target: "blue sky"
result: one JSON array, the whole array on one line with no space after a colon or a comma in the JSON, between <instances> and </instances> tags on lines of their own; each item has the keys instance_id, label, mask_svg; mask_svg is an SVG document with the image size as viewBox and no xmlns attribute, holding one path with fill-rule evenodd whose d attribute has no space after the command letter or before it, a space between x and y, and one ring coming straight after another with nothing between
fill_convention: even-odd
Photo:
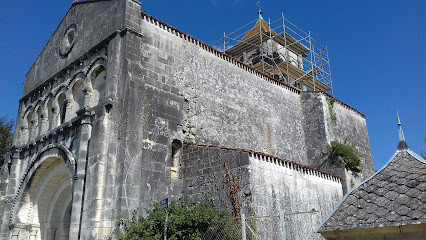
<instances>
[{"instance_id":1,"label":"blue sky","mask_svg":"<svg viewBox=\"0 0 426 240\"><path fill-rule=\"evenodd\" d=\"M264 19L276 20L284 11L285 17L305 31L311 31L312 36L322 44L328 46L335 97L360 111L366 115L371 147L376 169L381 168L395 152L398 140L396 120L396 111L399 111L408 145L415 153L426 152L426 13L426 0L384 0L380 1L362 0L355 1L329 0L270 1L265 0L261 2ZM17 117L18 101L22 96L21 88L27 72L71 5L72 0L43 0L33 1L0 1L0 115L7 115L13 119ZM224 32L230 32L244 25L257 17L257 0L168 0L156 1L142 1L142 9L151 15L208 44L220 38Z\"/></svg>"}]
</instances>

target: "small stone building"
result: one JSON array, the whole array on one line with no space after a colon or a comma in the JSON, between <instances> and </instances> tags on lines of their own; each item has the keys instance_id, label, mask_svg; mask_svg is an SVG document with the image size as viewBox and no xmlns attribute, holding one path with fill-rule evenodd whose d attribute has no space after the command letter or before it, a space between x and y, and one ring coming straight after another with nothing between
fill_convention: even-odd
<instances>
[{"instance_id":1,"label":"small stone building","mask_svg":"<svg viewBox=\"0 0 426 240\"><path fill-rule=\"evenodd\" d=\"M384 239L407 240L415 240L426 239L426 161L409 149L405 141L401 126L400 128L400 141L396 152L385 166L379 171L348 193L334 211L321 226L318 231L321 235L330 240L350 239L357 240L380 240Z\"/></svg>"}]
</instances>

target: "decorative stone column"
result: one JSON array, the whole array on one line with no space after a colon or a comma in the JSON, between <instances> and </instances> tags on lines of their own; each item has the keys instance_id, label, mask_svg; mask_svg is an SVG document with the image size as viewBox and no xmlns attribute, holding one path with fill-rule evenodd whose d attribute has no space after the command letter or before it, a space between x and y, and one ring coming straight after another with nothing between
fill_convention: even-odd
<instances>
[{"instance_id":1,"label":"decorative stone column","mask_svg":"<svg viewBox=\"0 0 426 240\"><path fill-rule=\"evenodd\" d=\"M7 187L5 191L3 211L2 221L0 231L0 240L9 239L9 236L13 227L9 224L11 224L10 219L12 211L12 207L15 200L16 202L15 196L19 186L19 180L21 169L17 166L21 166L20 161L21 161L20 156L20 149L15 148L11 150L11 156L9 155L10 158L6 159L7 163L11 163L10 173L6 168L4 173L3 171L2 174L6 174L8 176L2 176L2 180L7 178Z\"/></svg>"},{"instance_id":2,"label":"decorative stone column","mask_svg":"<svg viewBox=\"0 0 426 240\"><path fill-rule=\"evenodd\" d=\"M29 136L29 141L36 139L38 131L38 117L36 113L35 112L32 116L32 117L29 128L30 133Z\"/></svg>"},{"instance_id":3,"label":"decorative stone column","mask_svg":"<svg viewBox=\"0 0 426 240\"><path fill-rule=\"evenodd\" d=\"M68 96L67 96L64 102L64 107L66 110L65 114L65 118L63 122L66 122L72 119L76 114L73 110L73 103L74 103L72 99Z\"/></svg>"},{"instance_id":4,"label":"decorative stone column","mask_svg":"<svg viewBox=\"0 0 426 240\"><path fill-rule=\"evenodd\" d=\"M28 125L26 119L24 119L23 122L23 124L20 129L20 136L19 145L23 145L27 143L29 140L29 130Z\"/></svg>"},{"instance_id":5,"label":"decorative stone column","mask_svg":"<svg viewBox=\"0 0 426 240\"><path fill-rule=\"evenodd\" d=\"M90 95L91 91L91 87L86 83L85 83L85 87L81 90L84 92L84 98L83 109L87 109L90 105L90 100L91 96ZM89 80L87 81L86 82L91 81Z\"/></svg>"},{"instance_id":6,"label":"decorative stone column","mask_svg":"<svg viewBox=\"0 0 426 240\"><path fill-rule=\"evenodd\" d=\"M51 119L49 123L49 131L55 128L60 125L60 118L59 107L57 104L54 106L52 106L52 116L49 116L50 120Z\"/></svg>"},{"instance_id":7,"label":"decorative stone column","mask_svg":"<svg viewBox=\"0 0 426 240\"><path fill-rule=\"evenodd\" d=\"M90 117L91 119L90 113L83 110L82 112L81 128L80 133L79 150L76 156L76 166L77 166L73 181L73 196L72 209L69 239L80 239L83 220L83 215L85 192L86 171L87 165L87 154L89 147L89 141L91 137L91 124Z\"/></svg>"},{"instance_id":8,"label":"decorative stone column","mask_svg":"<svg viewBox=\"0 0 426 240\"><path fill-rule=\"evenodd\" d=\"M39 136L40 136L46 133L49 129L48 112L47 108L45 105L42 109L41 120L41 122L39 122Z\"/></svg>"}]
</instances>

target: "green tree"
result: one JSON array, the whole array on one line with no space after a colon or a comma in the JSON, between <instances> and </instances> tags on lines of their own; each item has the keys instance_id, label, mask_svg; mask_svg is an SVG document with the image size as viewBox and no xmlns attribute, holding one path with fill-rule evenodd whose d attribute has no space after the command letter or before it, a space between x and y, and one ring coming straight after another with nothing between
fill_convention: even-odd
<instances>
[{"instance_id":1,"label":"green tree","mask_svg":"<svg viewBox=\"0 0 426 240\"><path fill-rule=\"evenodd\" d=\"M3 160L3 155L9 151L12 144L13 139L13 135L12 131L14 123L13 121L7 119L7 116L4 116L0 118L0 160Z\"/></svg>"},{"instance_id":2,"label":"green tree","mask_svg":"<svg viewBox=\"0 0 426 240\"><path fill-rule=\"evenodd\" d=\"M241 234L238 223L235 223L228 212L218 209L213 201L208 200L200 203L191 203L180 201L176 201L172 202L167 210L162 210L157 202L153 205L153 209L149 212L147 217L139 217L135 211L131 219L121 218L118 219L124 224L122 230L115 233L116 239L133 239L162 240L163 238L166 215L167 215L167 240L190 239L190 240L207 239L241 239Z\"/></svg>"}]
</instances>

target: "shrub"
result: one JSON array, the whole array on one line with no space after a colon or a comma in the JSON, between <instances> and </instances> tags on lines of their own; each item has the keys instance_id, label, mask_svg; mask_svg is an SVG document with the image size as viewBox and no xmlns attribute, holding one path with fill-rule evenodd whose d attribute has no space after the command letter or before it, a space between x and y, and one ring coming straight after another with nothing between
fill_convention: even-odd
<instances>
[{"instance_id":1,"label":"shrub","mask_svg":"<svg viewBox=\"0 0 426 240\"><path fill-rule=\"evenodd\" d=\"M331 144L331 153L332 157L336 157L340 156L343 160L345 163L345 167L350 170L356 173L362 172L363 168L361 162L360 156L354 146L347 144L343 144L336 141L332 141Z\"/></svg>"},{"instance_id":2,"label":"shrub","mask_svg":"<svg viewBox=\"0 0 426 240\"><path fill-rule=\"evenodd\" d=\"M218 209L215 205L214 201L207 200L199 203L191 203L180 201L175 201L171 203L168 209L164 210L160 209L158 202L153 205L153 209L149 212L147 217L139 219L136 212L132 219L120 218L118 219L124 223L124 231L115 233L116 239L135 239L162 240L163 238L166 214L167 216L167 240L188 239L195 240L200 239L204 236L208 236L209 239L241 239L241 234L238 227L238 223L234 223L229 213Z\"/></svg>"}]
</instances>

